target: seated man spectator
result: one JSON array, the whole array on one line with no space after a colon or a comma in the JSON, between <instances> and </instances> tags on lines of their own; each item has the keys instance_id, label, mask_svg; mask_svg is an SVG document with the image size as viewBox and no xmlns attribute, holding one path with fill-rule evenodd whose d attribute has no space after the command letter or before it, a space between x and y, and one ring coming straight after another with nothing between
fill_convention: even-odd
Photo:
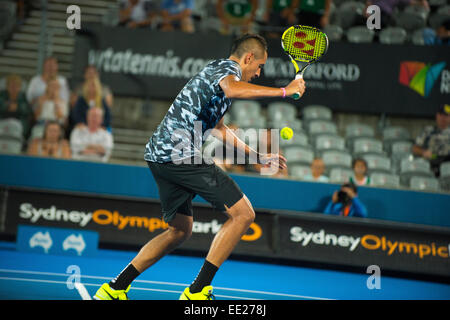
<instances>
[{"instance_id":1,"label":"seated man spectator","mask_svg":"<svg viewBox=\"0 0 450 320\"><path fill-rule=\"evenodd\" d=\"M328 177L324 175L325 169L326 169L324 161L320 158L315 158L312 162L310 166L311 170L311 174L305 175L304 179L308 181L321 182L329 182L329 178Z\"/></svg>"},{"instance_id":2,"label":"seated man spectator","mask_svg":"<svg viewBox=\"0 0 450 320\"><path fill-rule=\"evenodd\" d=\"M163 20L161 24L161 31L167 31L180 30L184 32L190 33L194 33L194 25L192 17L192 12L194 4L192 0L164 0L161 6L161 15Z\"/></svg>"},{"instance_id":3,"label":"seated man spectator","mask_svg":"<svg viewBox=\"0 0 450 320\"><path fill-rule=\"evenodd\" d=\"M350 177L349 182L359 186L364 185L369 185L370 183L370 177L367 176L368 167L367 163L364 159L360 158L355 158L352 163L352 167L354 172L353 177Z\"/></svg>"},{"instance_id":4,"label":"seated man spectator","mask_svg":"<svg viewBox=\"0 0 450 320\"><path fill-rule=\"evenodd\" d=\"M218 0L216 6L217 14L222 24L221 33L224 34L229 34L235 31L230 29L237 29L236 34L254 33L253 27L258 6L258 0Z\"/></svg>"},{"instance_id":5,"label":"seated man spectator","mask_svg":"<svg viewBox=\"0 0 450 320\"><path fill-rule=\"evenodd\" d=\"M72 131L70 138L70 145L72 150L72 154L74 159L108 162L113 146L113 139L112 134L101 127L103 119L103 109L97 108L90 108L87 114L87 126L83 125L79 126Z\"/></svg>"},{"instance_id":6,"label":"seated man spectator","mask_svg":"<svg viewBox=\"0 0 450 320\"><path fill-rule=\"evenodd\" d=\"M332 199L327 206L324 212L325 214L334 215L346 216L361 217L367 217L368 215L367 210L363 203L359 199L357 195L357 188L354 184L350 183L346 183L341 186L340 190L333 192Z\"/></svg>"},{"instance_id":7,"label":"seated man spectator","mask_svg":"<svg viewBox=\"0 0 450 320\"><path fill-rule=\"evenodd\" d=\"M330 11L332 0L294 0L293 7L295 8L299 8L299 11L297 15L298 23L302 25L306 25L318 28L322 28L329 24Z\"/></svg>"},{"instance_id":8,"label":"seated man spectator","mask_svg":"<svg viewBox=\"0 0 450 320\"><path fill-rule=\"evenodd\" d=\"M109 130L111 125L111 116L110 107L107 103L105 98L103 98L102 89L100 82L96 77L85 82L83 86L83 94L79 96L75 105L70 114L70 124L69 126L71 129L79 124L86 124L87 119L86 116L89 109L94 108L98 108L103 110L104 117L101 125Z\"/></svg>"},{"instance_id":9,"label":"seated man spectator","mask_svg":"<svg viewBox=\"0 0 450 320\"><path fill-rule=\"evenodd\" d=\"M424 158L430 161L431 167L437 178L440 176L439 168L441 163L450 160L450 104L442 104L435 115L436 125L425 127L423 131L416 139L415 144L413 147L413 154Z\"/></svg>"},{"instance_id":10,"label":"seated man spectator","mask_svg":"<svg viewBox=\"0 0 450 320\"><path fill-rule=\"evenodd\" d=\"M295 24L296 17L295 16L295 9L293 0L267 0L263 19L265 26L269 29L266 33L267 37L272 38L277 38L281 37L283 30L290 26Z\"/></svg>"},{"instance_id":11,"label":"seated man spectator","mask_svg":"<svg viewBox=\"0 0 450 320\"><path fill-rule=\"evenodd\" d=\"M71 152L70 147L68 141L64 137L62 128L58 121L51 120L46 122L44 129L44 134L42 138L37 138L33 139L28 148L27 155L38 156L69 159L71 156Z\"/></svg>"},{"instance_id":12,"label":"seated man spectator","mask_svg":"<svg viewBox=\"0 0 450 320\"><path fill-rule=\"evenodd\" d=\"M152 1L148 0L119 0L119 25L125 26L129 28L138 28L147 27L151 26L157 16L156 5Z\"/></svg>"},{"instance_id":13,"label":"seated man spectator","mask_svg":"<svg viewBox=\"0 0 450 320\"><path fill-rule=\"evenodd\" d=\"M26 138L29 132L33 114L33 112L27 100L24 92L21 92L21 85L22 81L19 75L9 75L6 79L6 90L0 91L0 119L14 118L19 120L22 126L23 134L24 138Z\"/></svg>"},{"instance_id":14,"label":"seated man spectator","mask_svg":"<svg viewBox=\"0 0 450 320\"><path fill-rule=\"evenodd\" d=\"M46 121L51 120L55 120L64 127L65 127L67 120L69 111L68 102L62 99L61 98L59 93L60 91L60 85L59 81L55 78L48 80L46 89L44 94L38 98L37 102L34 109L34 113L36 122L43 125Z\"/></svg>"},{"instance_id":15,"label":"seated man spectator","mask_svg":"<svg viewBox=\"0 0 450 320\"><path fill-rule=\"evenodd\" d=\"M58 74L58 63L56 58L52 57L48 57L44 62L43 66L43 70L41 75L37 75L32 78L28 86L26 95L28 101L33 108L37 103L37 101L40 96L44 95L49 80L56 78L60 85L59 90L59 94L60 98L66 102L69 102L69 88L67 80L65 77Z\"/></svg>"},{"instance_id":16,"label":"seated man spectator","mask_svg":"<svg viewBox=\"0 0 450 320\"><path fill-rule=\"evenodd\" d=\"M450 19L446 19L436 30L434 30L430 28L426 28L423 30L423 34L424 40L425 45L450 45Z\"/></svg>"}]
</instances>

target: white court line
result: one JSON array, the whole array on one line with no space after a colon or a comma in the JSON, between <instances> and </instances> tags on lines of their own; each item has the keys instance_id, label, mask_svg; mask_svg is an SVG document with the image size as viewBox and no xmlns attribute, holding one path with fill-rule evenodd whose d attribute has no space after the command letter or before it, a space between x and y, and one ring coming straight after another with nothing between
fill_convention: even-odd
<instances>
[{"instance_id":1,"label":"white court line","mask_svg":"<svg viewBox=\"0 0 450 320\"><path fill-rule=\"evenodd\" d=\"M35 279L24 278L8 277L0 277L0 280L20 281L31 282L45 283L60 284L66 285L66 282L62 281L47 280ZM85 284L79 283L75 283L75 287L83 300L93 300L84 286L91 286L100 287L100 284L84 283ZM131 290L137 290L157 292L173 293L179 295L181 291L168 290L147 288L133 287L132 286ZM215 295L216 297L227 298L242 300L259 300L253 298L223 295Z\"/></svg>"},{"instance_id":2,"label":"white court line","mask_svg":"<svg viewBox=\"0 0 450 320\"><path fill-rule=\"evenodd\" d=\"M85 300L92 300L92 299L85 286L80 282L75 282L75 284L74 285L78 292L84 301Z\"/></svg>"},{"instance_id":3,"label":"white court line","mask_svg":"<svg viewBox=\"0 0 450 320\"><path fill-rule=\"evenodd\" d=\"M67 285L67 282L63 281L46 280L36 279L23 278L9 277L0 277L0 281L1 280L24 281L29 282L49 283L56 284L62 284ZM84 301L85 300L92 300L91 297L86 289L82 283L76 282L74 286Z\"/></svg>"},{"instance_id":4,"label":"white court line","mask_svg":"<svg viewBox=\"0 0 450 320\"><path fill-rule=\"evenodd\" d=\"M215 289L230 291L235 291L239 292L266 295L272 295L280 297L295 298L301 299L324 300L334 300L328 298L307 296L290 294L280 293L265 291L261 291L241 289L221 287L215 287ZM0 272L20 273L25 274L47 275L56 276L63 276L67 277L71 274L59 273L46 272L34 271L23 270L7 269L0 269ZM169 282L154 281L146 280L140 280L136 279L135 282L141 283L165 285L180 286L184 287L190 285L188 284L177 283ZM88 278L96 279L109 280L113 278L111 277L95 276L85 275L81 275L81 277ZM157 291L157 289L145 289L150 291L152 290ZM241 299L245 299L243 296Z\"/></svg>"}]
</instances>

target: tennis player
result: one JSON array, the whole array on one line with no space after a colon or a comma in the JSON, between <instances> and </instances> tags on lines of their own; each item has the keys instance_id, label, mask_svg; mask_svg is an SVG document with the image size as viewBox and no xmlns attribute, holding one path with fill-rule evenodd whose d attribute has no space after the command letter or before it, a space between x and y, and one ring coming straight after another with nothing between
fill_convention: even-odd
<instances>
[{"instance_id":1,"label":"tennis player","mask_svg":"<svg viewBox=\"0 0 450 320\"><path fill-rule=\"evenodd\" d=\"M144 157L158 185L163 217L170 227L144 245L137 255L114 280L103 284L93 298L101 300L126 300L132 281L144 271L181 244L191 236L193 221L192 199L197 194L212 204L213 207L226 213L228 218L214 238L199 274L189 287L180 295L180 300L208 300L212 298L212 280L221 265L228 257L256 217L251 203L235 182L222 170L214 164L209 164L195 157L201 157L201 152L192 140L189 148L176 149L181 137L174 133L184 130L192 136L201 134L204 141L207 137L202 135L206 130L215 128L220 134L216 134L226 143L230 143L225 137L230 136L234 137L232 144L234 148L264 165L283 169L287 168L286 159L279 154L261 154L251 148L236 136L223 122L223 116L230 106L233 98L248 99L267 97L286 97L298 92L302 95L306 89L303 79L294 80L284 88L274 88L248 83L254 78L259 76L267 58L267 44L264 38L258 35L247 34L233 41L230 58L212 61L187 83L175 99L167 113L147 144ZM194 132L195 122L200 122L202 132ZM174 161L175 154L178 161Z\"/></svg>"}]
</instances>

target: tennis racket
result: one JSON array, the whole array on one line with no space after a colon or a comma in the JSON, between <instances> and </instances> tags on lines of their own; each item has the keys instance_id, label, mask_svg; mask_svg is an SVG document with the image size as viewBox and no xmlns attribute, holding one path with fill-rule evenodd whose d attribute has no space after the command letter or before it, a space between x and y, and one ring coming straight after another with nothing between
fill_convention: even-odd
<instances>
[{"instance_id":1,"label":"tennis racket","mask_svg":"<svg viewBox=\"0 0 450 320\"><path fill-rule=\"evenodd\" d=\"M317 61L328 51L329 43L327 35L318 29L310 26L295 25L285 30L281 38L281 44L284 51L290 58L295 68L296 74L295 79L299 79L303 77L303 73L309 65ZM300 98L300 93L296 93L291 97L296 100ZM301 63L302 68L299 67L299 63Z\"/></svg>"}]
</instances>

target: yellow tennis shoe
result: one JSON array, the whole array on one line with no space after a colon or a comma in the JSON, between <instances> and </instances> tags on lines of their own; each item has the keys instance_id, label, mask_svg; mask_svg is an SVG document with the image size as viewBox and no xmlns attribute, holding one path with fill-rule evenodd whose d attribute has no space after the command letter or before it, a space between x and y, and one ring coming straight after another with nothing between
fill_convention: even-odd
<instances>
[{"instance_id":1,"label":"yellow tennis shoe","mask_svg":"<svg viewBox=\"0 0 450 320\"><path fill-rule=\"evenodd\" d=\"M96 300L129 300L127 294L127 293L130 289L131 285L125 290L115 290L110 287L108 283L104 283L96 293L93 298Z\"/></svg>"},{"instance_id":2,"label":"yellow tennis shoe","mask_svg":"<svg viewBox=\"0 0 450 320\"><path fill-rule=\"evenodd\" d=\"M212 286L205 286L202 290L201 292L195 293L190 293L189 287L185 288L184 292L180 296L179 300L212 300L214 299L214 295L212 294L213 288Z\"/></svg>"}]
</instances>

